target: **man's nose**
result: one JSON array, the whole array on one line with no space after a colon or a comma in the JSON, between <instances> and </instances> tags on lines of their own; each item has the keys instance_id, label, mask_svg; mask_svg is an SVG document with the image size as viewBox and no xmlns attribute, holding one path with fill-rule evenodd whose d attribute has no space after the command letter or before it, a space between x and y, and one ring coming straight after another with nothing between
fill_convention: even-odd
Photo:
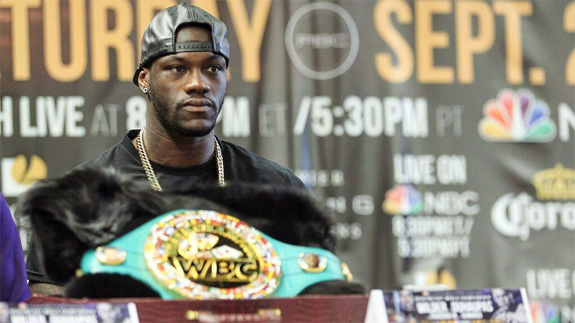
<instances>
[{"instance_id":1,"label":"man's nose","mask_svg":"<svg viewBox=\"0 0 575 323\"><path fill-rule=\"evenodd\" d=\"M208 82L202 72L199 68L195 68L190 70L187 77L186 84L184 89L187 93L194 92L201 93L205 93L209 91L210 87Z\"/></svg>"}]
</instances>

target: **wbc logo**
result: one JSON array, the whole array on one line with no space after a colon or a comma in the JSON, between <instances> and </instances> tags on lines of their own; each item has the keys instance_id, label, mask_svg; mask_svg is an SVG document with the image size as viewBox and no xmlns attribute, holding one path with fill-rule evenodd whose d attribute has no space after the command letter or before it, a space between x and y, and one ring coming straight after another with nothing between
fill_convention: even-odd
<instances>
[{"instance_id":1,"label":"wbc logo","mask_svg":"<svg viewBox=\"0 0 575 323\"><path fill-rule=\"evenodd\" d=\"M191 299L204 299L217 298L221 299L260 298L271 295L278 286L282 275L280 258L270 242L262 234L236 218L211 211L197 210L180 210L168 215L154 225L146 241L144 255L147 267L159 282L175 294Z\"/></svg>"}]
</instances>

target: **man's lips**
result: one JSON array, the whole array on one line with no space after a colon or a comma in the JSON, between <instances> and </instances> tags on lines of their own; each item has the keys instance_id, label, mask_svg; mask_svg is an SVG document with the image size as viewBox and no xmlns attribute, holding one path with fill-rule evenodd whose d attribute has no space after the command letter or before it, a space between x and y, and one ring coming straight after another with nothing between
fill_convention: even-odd
<instances>
[{"instance_id":1,"label":"man's lips","mask_svg":"<svg viewBox=\"0 0 575 323\"><path fill-rule=\"evenodd\" d=\"M210 100L206 99L191 99L184 102L180 105L183 108L188 111L195 112L206 112L206 110L208 110L212 109L213 105L213 104Z\"/></svg>"}]
</instances>

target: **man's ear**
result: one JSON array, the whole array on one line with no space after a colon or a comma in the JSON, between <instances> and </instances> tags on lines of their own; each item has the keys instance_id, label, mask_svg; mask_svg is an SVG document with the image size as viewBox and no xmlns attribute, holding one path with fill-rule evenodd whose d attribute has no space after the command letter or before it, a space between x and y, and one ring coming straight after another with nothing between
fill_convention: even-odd
<instances>
[{"instance_id":1,"label":"man's ear","mask_svg":"<svg viewBox=\"0 0 575 323\"><path fill-rule=\"evenodd\" d=\"M150 70L147 68L143 67L138 76L138 81L140 89L145 93L147 93L149 90L149 76Z\"/></svg>"}]
</instances>

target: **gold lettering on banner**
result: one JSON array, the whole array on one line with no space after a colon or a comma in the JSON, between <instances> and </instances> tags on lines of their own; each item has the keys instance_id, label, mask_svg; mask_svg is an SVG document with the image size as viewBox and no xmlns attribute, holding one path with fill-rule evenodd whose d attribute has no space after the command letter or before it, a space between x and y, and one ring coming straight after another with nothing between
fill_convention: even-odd
<instances>
[{"instance_id":1,"label":"gold lettering on banner","mask_svg":"<svg viewBox=\"0 0 575 323\"><path fill-rule=\"evenodd\" d=\"M523 74L522 30L521 25L521 20L522 16L532 16L532 3L529 1L506 1L494 1L493 6L494 12L498 15L504 16L505 20L506 65L507 81L511 84L522 84L524 79Z\"/></svg>"},{"instance_id":2,"label":"gold lettering on banner","mask_svg":"<svg viewBox=\"0 0 575 323\"><path fill-rule=\"evenodd\" d=\"M566 8L564 14L563 26L565 31L571 33L575 33L575 2L570 2ZM569 56L568 60L565 67L565 78L567 85L575 85L575 47Z\"/></svg>"},{"instance_id":3,"label":"gold lettering on banner","mask_svg":"<svg viewBox=\"0 0 575 323\"><path fill-rule=\"evenodd\" d=\"M142 37L147 27L151 21L154 16L160 11L166 8L177 4L176 0L137 0L137 14L136 19L137 31L136 40L137 44L136 46L138 58L137 57L138 66L141 58L140 54L141 44Z\"/></svg>"},{"instance_id":4,"label":"gold lettering on banner","mask_svg":"<svg viewBox=\"0 0 575 323\"><path fill-rule=\"evenodd\" d=\"M44 40L46 69L49 75L55 80L62 82L70 82L78 80L86 71L87 63L86 11L85 1L67 1L69 8L69 13L70 57L68 65L63 62L62 47L62 34L60 6L61 1L57 0L45 0L43 4Z\"/></svg>"},{"instance_id":5,"label":"gold lettering on banner","mask_svg":"<svg viewBox=\"0 0 575 323\"><path fill-rule=\"evenodd\" d=\"M216 0L191 0L191 4L199 7L203 9L213 15L214 17L219 18L219 13Z\"/></svg>"},{"instance_id":6,"label":"gold lettering on banner","mask_svg":"<svg viewBox=\"0 0 575 323\"><path fill-rule=\"evenodd\" d=\"M227 2L231 16L236 32L235 34L238 40L241 52L242 62L242 77L245 82L256 82L260 80L260 50L271 6L271 0L255 0L252 11L252 21L249 20L245 1L229 0Z\"/></svg>"},{"instance_id":7,"label":"gold lettering on banner","mask_svg":"<svg viewBox=\"0 0 575 323\"><path fill-rule=\"evenodd\" d=\"M133 27L133 16L132 7L128 0L99 0L95 1L90 1L91 5L91 31L92 69L93 81L106 81L110 79L110 62L109 49L114 49L116 53L118 79L122 81L127 81L131 80L135 69L134 58L134 48L130 38ZM110 12L113 12L114 22L114 29L108 29L108 19Z\"/></svg>"},{"instance_id":8,"label":"gold lettering on banner","mask_svg":"<svg viewBox=\"0 0 575 323\"><path fill-rule=\"evenodd\" d=\"M427 272L427 276L426 279L425 284L429 286L439 284L448 286L451 289L456 289L457 283L455 278L452 273L446 270L441 270L439 271L431 271Z\"/></svg>"},{"instance_id":9,"label":"gold lettering on banner","mask_svg":"<svg viewBox=\"0 0 575 323\"><path fill-rule=\"evenodd\" d=\"M374 22L376 30L379 35L390 47L397 59L397 63L393 65L393 58L391 54L385 53L379 53L375 55L375 64L377 72L383 80L395 83L401 83L406 81L412 76L414 68L414 58L412 50L409 44L394 27L391 18L394 13L397 21L402 24L411 24L413 20L412 12L408 3L404 1L382 1L377 2L374 11Z\"/></svg>"},{"instance_id":10,"label":"gold lettering on banner","mask_svg":"<svg viewBox=\"0 0 575 323\"><path fill-rule=\"evenodd\" d=\"M447 32L438 32L433 30L433 17L438 14L446 15L452 13L452 4L450 0L420 0L415 3L416 23L417 80L422 83L440 84L453 83L454 79L454 72L452 67L438 66L434 66L434 49L445 48L449 48L449 36Z\"/></svg>"},{"instance_id":11,"label":"gold lettering on banner","mask_svg":"<svg viewBox=\"0 0 575 323\"><path fill-rule=\"evenodd\" d=\"M46 164L43 159L36 155L32 155L30 159L29 165L24 155L17 155L14 160L13 166L11 170L11 174L16 182L25 185L30 185L34 183L39 180L47 178L47 168Z\"/></svg>"},{"instance_id":12,"label":"gold lettering on banner","mask_svg":"<svg viewBox=\"0 0 575 323\"><path fill-rule=\"evenodd\" d=\"M492 47L495 35L494 24L494 16L489 5L482 1L472 0L466 1L456 1L456 21L455 25L456 39L457 75L459 81L463 84L470 84L474 82L474 54L484 53ZM477 18L478 31L475 37L473 35L473 17Z\"/></svg>"},{"instance_id":13,"label":"gold lettering on banner","mask_svg":"<svg viewBox=\"0 0 575 323\"><path fill-rule=\"evenodd\" d=\"M40 7L40 0L0 0L0 8L7 8L11 9L12 56L13 60L13 77L15 81L25 81L30 79L30 42L29 19L29 10L31 9Z\"/></svg>"}]
</instances>

